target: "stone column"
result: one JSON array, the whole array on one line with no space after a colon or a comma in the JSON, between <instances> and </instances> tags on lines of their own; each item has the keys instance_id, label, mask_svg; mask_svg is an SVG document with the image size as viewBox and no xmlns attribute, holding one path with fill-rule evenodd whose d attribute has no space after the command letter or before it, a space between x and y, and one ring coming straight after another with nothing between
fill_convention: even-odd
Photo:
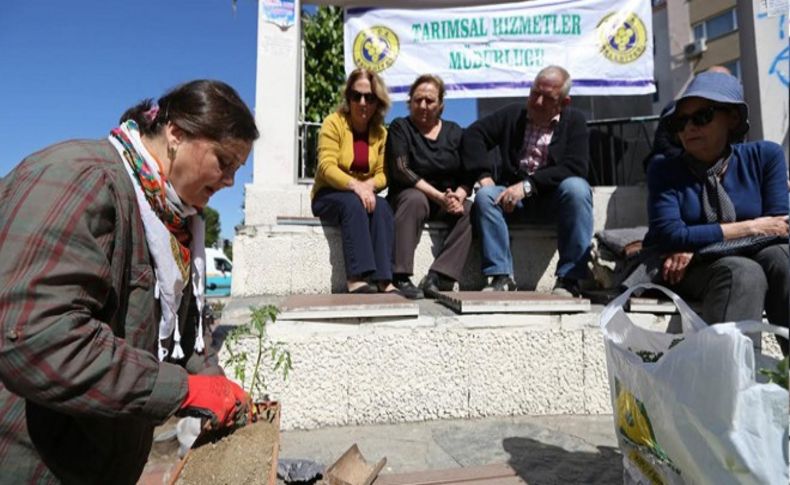
<instances>
[{"instance_id":1,"label":"stone column","mask_svg":"<svg viewBox=\"0 0 790 485\"><path fill-rule=\"evenodd\" d=\"M300 2L295 1L295 24L285 29L263 20L263 2L259 2L255 116L261 135L254 146L253 183L245 185L245 225L250 226L274 224L278 215L301 215L303 211L303 197L307 188L297 185L298 144L297 140L301 74L299 50L301 32L300 19Z\"/></svg>"},{"instance_id":2,"label":"stone column","mask_svg":"<svg viewBox=\"0 0 790 485\"><path fill-rule=\"evenodd\" d=\"M278 216L292 216L309 215L309 186L297 184L298 145L298 119L301 79L300 44L300 18L301 0L295 0L295 24L285 28L264 21L263 2L259 2L257 52L255 118L261 135L254 145L253 183L245 185L245 224L237 230L234 240L234 266L232 282L232 296L273 293L285 294L291 291L291 275L293 263L300 258L293 248L294 242L290 234L281 234L276 222Z\"/></svg>"}]
</instances>

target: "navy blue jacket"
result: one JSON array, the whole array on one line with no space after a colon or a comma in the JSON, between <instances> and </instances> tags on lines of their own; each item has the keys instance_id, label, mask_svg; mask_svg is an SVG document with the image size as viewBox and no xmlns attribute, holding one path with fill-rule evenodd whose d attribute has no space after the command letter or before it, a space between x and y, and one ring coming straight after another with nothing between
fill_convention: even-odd
<instances>
[{"instance_id":1,"label":"navy blue jacket","mask_svg":"<svg viewBox=\"0 0 790 485\"><path fill-rule=\"evenodd\" d=\"M648 202L649 230L644 241L644 246L655 246L667 252L692 251L724 239L720 223L708 223L705 219L701 205L702 182L692 174L683 156L670 159L658 160L650 164L647 176L649 193ZM766 141L732 144L733 154L722 180L722 184L733 203L736 213L736 221L748 220L763 216L788 215L788 181L787 167L782 148L775 143Z\"/></svg>"}]
</instances>

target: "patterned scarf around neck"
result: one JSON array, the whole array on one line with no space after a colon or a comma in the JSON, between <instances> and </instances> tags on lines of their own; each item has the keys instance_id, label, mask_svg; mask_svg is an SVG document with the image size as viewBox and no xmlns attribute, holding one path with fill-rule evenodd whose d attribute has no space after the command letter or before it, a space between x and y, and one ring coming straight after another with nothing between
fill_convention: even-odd
<instances>
[{"instance_id":1,"label":"patterned scarf around neck","mask_svg":"<svg viewBox=\"0 0 790 485\"><path fill-rule=\"evenodd\" d=\"M150 154L141 141L138 127L135 121L129 120L117 128L111 131L111 136L124 147L123 155L125 160L135 174L149 204L160 219L177 238L182 245L188 246L191 238L188 228L188 217L198 212L183 203L170 182L165 180L159 170L160 165L154 156Z\"/></svg>"},{"instance_id":2,"label":"patterned scarf around neck","mask_svg":"<svg viewBox=\"0 0 790 485\"><path fill-rule=\"evenodd\" d=\"M691 157L686 155L689 168L694 175L702 182L701 202L704 215L708 223L718 222L723 223L734 222L736 218L735 208L730 198L721 183L721 179L733 155L729 154L719 159L714 165L709 166Z\"/></svg>"},{"instance_id":3,"label":"patterned scarf around neck","mask_svg":"<svg viewBox=\"0 0 790 485\"><path fill-rule=\"evenodd\" d=\"M184 358L178 322L178 312L183 294L191 280L193 293L196 299L199 318L195 349L201 353L204 348L202 325L202 315L205 291L203 278L205 274L204 223L197 210L184 204L171 184L160 175L158 162L143 145L137 124L131 119L112 131L108 138L124 161L124 165L134 186L150 252L154 261L156 280L155 296L159 301L162 314L159 329L159 357L162 361L169 355L165 345L167 339L173 337L174 342L172 356L175 360Z\"/></svg>"}]
</instances>

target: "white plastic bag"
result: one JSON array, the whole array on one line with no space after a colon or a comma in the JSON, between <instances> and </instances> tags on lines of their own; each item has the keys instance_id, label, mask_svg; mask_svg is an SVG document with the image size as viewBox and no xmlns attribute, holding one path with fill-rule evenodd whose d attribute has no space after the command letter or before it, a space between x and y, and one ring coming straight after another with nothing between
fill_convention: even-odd
<instances>
[{"instance_id":1,"label":"white plastic bag","mask_svg":"<svg viewBox=\"0 0 790 485\"><path fill-rule=\"evenodd\" d=\"M604 336L610 387L618 442L624 456L625 481L630 483L747 484L788 484L788 391L775 384L756 383L753 343L744 333L768 332L787 337L789 330L757 322L728 323L707 326L676 293L657 285L645 284L630 289L611 302L601 313L600 323ZM681 315L683 334L672 334L653 331L636 326L622 309L633 291L640 288L650 288L662 291L674 301Z\"/></svg>"}]
</instances>

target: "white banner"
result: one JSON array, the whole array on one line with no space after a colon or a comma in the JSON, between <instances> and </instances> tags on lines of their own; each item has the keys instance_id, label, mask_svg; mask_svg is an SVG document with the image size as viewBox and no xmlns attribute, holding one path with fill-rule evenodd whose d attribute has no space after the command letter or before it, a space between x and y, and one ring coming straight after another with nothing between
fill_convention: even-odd
<instances>
[{"instance_id":1,"label":"white banner","mask_svg":"<svg viewBox=\"0 0 790 485\"><path fill-rule=\"evenodd\" d=\"M569 71L573 80L572 94L584 95L643 94L654 92L652 14L650 0L533 0L524 2L472 7L431 9L346 9L344 26L345 68L347 73L360 66L380 72L394 100L406 100L411 82L420 74L431 73L441 76L447 85L447 98L526 96L537 72L548 65L561 65Z\"/></svg>"}]
</instances>

